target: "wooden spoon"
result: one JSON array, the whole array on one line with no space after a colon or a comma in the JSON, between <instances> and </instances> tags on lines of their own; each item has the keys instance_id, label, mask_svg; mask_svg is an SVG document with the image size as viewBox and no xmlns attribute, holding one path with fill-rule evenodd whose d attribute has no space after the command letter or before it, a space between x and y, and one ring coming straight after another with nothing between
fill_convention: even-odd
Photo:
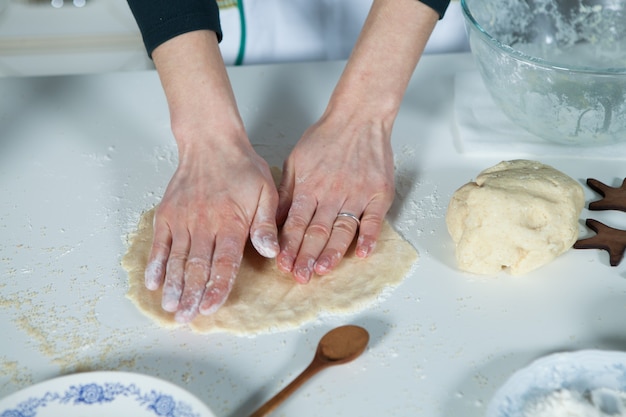
<instances>
[{"instance_id":1,"label":"wooden spoon","mask_svg":"<svg viewBox=\"0 0 626 417\"><path fill-rule=\"evenodd\" d=\"M330 366L342 364L349 362L355 359L363 353L369 341L369 334L364 328L353 325L345 325L334 329L325 334L320 340L314 358L308 367L288 385L249 417L261 417L266 416L276 408L290 395L312 376L318 372Z\"/></svg>"}]
</instances>

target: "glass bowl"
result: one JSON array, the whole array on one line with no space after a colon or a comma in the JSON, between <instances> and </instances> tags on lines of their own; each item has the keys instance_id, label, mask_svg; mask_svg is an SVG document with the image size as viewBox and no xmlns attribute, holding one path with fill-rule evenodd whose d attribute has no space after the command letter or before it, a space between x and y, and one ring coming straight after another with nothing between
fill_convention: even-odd
<instances>
[{"instance_id":1,"label":"glass bowl","mask_svg":"<svg viewBox=\"0 0 626 417\"><path fill-rule=\"evenodd\" d=\"M530 132L551 142L582 146L609 144L626 140L626 0L461 0L472 52L486 87L496 103L513 122Z\"/></svg>"}]
</instances>

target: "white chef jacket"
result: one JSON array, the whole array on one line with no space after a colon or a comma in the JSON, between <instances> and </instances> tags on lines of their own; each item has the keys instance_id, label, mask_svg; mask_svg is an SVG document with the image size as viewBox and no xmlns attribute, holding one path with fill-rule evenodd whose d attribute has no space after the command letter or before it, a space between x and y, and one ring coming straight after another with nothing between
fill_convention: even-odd
<instances>
[{"instance_id":1,"label":"white chef jacket","mask_svg":"<svg viewBox=\"0 0 626 417\"><path fill-rule=\"evenodd\" d=\"M218 0L223 36L220 46L226 65L234 65L279 62L332 60L347 59L369 11L373 0ZM452 0L443 19L439 21L426 47L425 53L457 52L469 50L468 44L459 2Z\"/></svg>"}]
</instances>

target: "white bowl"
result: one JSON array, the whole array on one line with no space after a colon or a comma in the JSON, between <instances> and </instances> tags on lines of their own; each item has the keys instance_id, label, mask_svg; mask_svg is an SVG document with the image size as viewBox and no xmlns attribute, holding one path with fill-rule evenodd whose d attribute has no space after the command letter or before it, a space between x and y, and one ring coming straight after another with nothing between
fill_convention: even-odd
<instances>
[{"instance_id":1,"label":"white bowl","mask_svg":"<svg viewBox=\"0 0 626 417\"><path fill-rule=\"evenodd\" d=\"M564 390L582 395L587 395L595 391L619 392L626 393L626 352L595 350L582 350L578 351L552 354L536 360L526 367L514 373L496 393L487 407L486 417L522 417L526 407L537 402L558 391Z\"/></svg>"},{"instance_id":2,"label":"white bowl","mask_svg":"<svg viewBox=\"0 0 626 417\"><path fill-rule=\"evenodd\" d=\"M21 390L0 400L0 416L5 417L121 417L125 416L140 417L174 416L179 417L216 417L205 404L194 396L176 385L154 377L134 373L106 371L79 373L52 379Z\"/></svg>"}]
</instances>

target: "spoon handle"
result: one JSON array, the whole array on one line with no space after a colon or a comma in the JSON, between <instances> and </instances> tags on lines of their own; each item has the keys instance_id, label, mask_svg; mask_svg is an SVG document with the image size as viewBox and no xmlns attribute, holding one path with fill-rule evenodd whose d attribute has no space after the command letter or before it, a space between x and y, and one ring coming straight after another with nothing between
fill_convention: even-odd
<instances>
[{"instance_id":1,"label":"spoon handle","mask_svg":"<svg viewBox=\"0 0 626 417\"><path fill-rule=\"evenodd\" d=\"M324 368L329 364L315 359L310 364L310 365L289 384L273 397L253 413L249 417L263 417L268 415L284 401L288 397L294 392L305 382L311 377Z\"/></svg>"}]
</instances>

